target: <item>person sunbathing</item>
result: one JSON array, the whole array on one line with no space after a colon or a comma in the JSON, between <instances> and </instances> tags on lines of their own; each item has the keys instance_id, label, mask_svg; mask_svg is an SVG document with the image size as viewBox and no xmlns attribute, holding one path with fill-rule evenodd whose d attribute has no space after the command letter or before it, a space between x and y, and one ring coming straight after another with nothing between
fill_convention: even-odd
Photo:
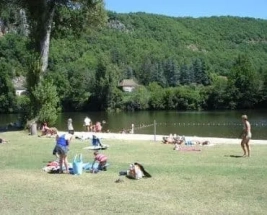
<instances>
[{"instance_id":1,"label":"person sunbathing","mask_svg":"<svg viewBox=\"0 0 267 215\"><path fill-rule=\"evenodd\" d=\"M189 146L196 145L202 145L202 146L206 145L210 145L210 141L206 140L207 141L193 140L187 139L184 137L183 137L180 144L187 145L191 145Z\"/></svg>"},{"instance_id":2,"label":"person sunbathing","mask_svg":"<svg viewBox=\"0 0 267 215\"><path fill-rule=\"evenodd\" d=\"M0 138L0 143L8 143L8 141L2 138Z\"/></svg>"},{"instance_id":3,"label":"person sunbathing","mask_svg":"<svg viewBox=\"0 0 267 215\"><path fill-rule=\"evenodd\" d=\"M174 137L171 133L168 137L163 137L163 143L166 144L176 144L176 143L180 144L182 143L182 139L181 137L176 135L175 133Z\"/></svg>"},{"instance_id":4,"label":"person sunbathing","mask_svg":"<svg viewBox=\"0 0 267 215\"><path fill-rule=\"evenodd\" d=\"M166 144L170 144L174 143L174 139L172 134L168 135L170 136L163 137L163 143Z\"/></svg>"},{"instance_id":5,"label":"person sunbathing","mask_svg":"<svg viewBox=\"0 0 267 215\"><path fill-rule=\"evenodd\" d=\"M210 145L210 141L202 141L204 142L200 142L200 145L204 146L205 145Z\"/></svg>"},{"instance_id":6,"label":"person sunbathing","mask_svg":"<svg viewBox=\"0 0 267 215\"><path fill-rule=\"evenodd\" d=\"M41 130L42 132L41 136L51 135L51 130L48 126L47 123L44 123Z\"/></svg>"},{"instance_id":7,"label":"person sunbathing","mask_svg":"<svg viewBox=\"0 0 267 215\"><path fill-rule=\"evenodd\" d=\"M131 179L136 179L138 180L144 177L151 178L149 177L153 177L144 169L143 165L139 164L141 163L134 163L130 164L129 169L125 171L120 171L119 174L121 176L125 175L127 177Z\"/></svg>"}]
</instances>

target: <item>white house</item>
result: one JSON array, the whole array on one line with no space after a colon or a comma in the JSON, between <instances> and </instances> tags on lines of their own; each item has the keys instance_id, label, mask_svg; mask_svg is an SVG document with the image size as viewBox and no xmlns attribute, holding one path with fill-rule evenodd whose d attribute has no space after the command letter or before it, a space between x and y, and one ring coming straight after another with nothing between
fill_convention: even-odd
<instances>
[{"instance_id":1,"label":"white house","mask_svg":"<svg viewBox=\"0 0 267 215\"><path fill-rule=\"evenodd\" d=\"M26 92L26 89L25 89L17 88L19 89L15 89L15 92L17 96L20 96L26 94L27 90Z\"/></svg>"},{"instance_id":2,"label":"white house","mask_svg":"<svg viewBox=\"0 0 267 215\"><path fill-rule=\"evenodd\" d=\"M140 86L132 79L123 79L119 84L118 86L121 87L124 92L131 92L138 86Z\"/></svg>"}]
</instances>

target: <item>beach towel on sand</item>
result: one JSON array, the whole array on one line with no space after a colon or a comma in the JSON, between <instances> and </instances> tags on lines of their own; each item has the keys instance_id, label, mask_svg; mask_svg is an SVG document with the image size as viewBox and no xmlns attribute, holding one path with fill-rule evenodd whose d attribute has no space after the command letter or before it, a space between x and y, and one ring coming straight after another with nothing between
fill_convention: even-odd
<instances>
[{"instance_id":1,"label":"beach towel on sand","mask_svg":"<svg viewBox=\"0 0 267 215\"><path fill-rule=\"evenodd\" d=\"M92 145L84 148L84 149L93 150L104 150L108 148L110 146L103 144L102 143L99 138L95 135L93 135L92 138Z\"/></svg>"},{"instance_id":2,"label":"beach towel on sand","mask_svg":"<svg viewBox=\"0 0 267 215\"><path fill-rule=\"evenodd\" d=\"M180 147L178 151L201 151L201 149L197 149L192 147Z\"/></svg>"},{"instance_id":3,"label":"beach towel on sand","mask_svg":"<svg viewBox=\"0 0 267 215\"><path fill-rule=\"evenodd\" d=\"M46 166L42 168L42 170L48 173L59 173L60 168L59 163L59 161L57 160L55 161L49 161ZM73 170L72 169L72 163L69 163L69 171ZM64 166L63 165L63 170L65 170Z\"/></svg>"},{"instance_id":4,"label":"beach towel on sand","mask_svg":"<svg viewBox=\"0 0 267 215\"><path fill-rule=\"evenodd\" d=\"M82 149L91 150L105 150L109 148L109 146L104 144L101 145L103 146L91 146L85 147Z\"/></svg>"}]
</instances>

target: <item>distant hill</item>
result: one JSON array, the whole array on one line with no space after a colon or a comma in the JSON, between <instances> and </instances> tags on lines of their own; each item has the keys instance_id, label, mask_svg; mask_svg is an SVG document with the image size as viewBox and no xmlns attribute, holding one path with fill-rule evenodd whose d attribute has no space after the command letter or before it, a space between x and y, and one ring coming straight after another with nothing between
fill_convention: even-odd
<instances>
[{"instance_id":1,"label":"distant hill","mask_svg":"<svg viewBox=\"0 0 267 215\"><path fill-rule=\"evenodd\" d=\"M196 58L203 58L213 72L223 75L228 73L234 58L241 54L247 54L256 70L267 67L267 20L226 16L222 17L194 18L188 17L171 17L160 15L141 13L120 14L109 12L109 21L107 27L98 32L83 35L80 38L70 35L68 30L61 30L54 32L54 38L51 43L50 70L54 70L54 67L67 59L73 62L79 59L79 64L83 64L80 59L81 54L90 57L90 62L85 65L95 67L97 59L104 54L116 64L120 66L129 66L138 72L145 59L157 60L174 59L178 65L189 64ZM8 23L12 33L25 32L14 20L14 27L12 23ZM1 29L5 32L10 32L7 27L3 25L4 22L0 19ZM64 48L64 56L58 56L58 52ZM3 50L11 47L2 47ZM62 44L68 44L68 46L62 46ZM60 60L54 58L64 58ZM18 47L12 46L13 49ZM19 45L19 41L15 42ZM68 54L72 56L67 57Z\"/></svg>"},{"instance_id":2,"label":"distant hill","mask_svg":"<svg viewBox=\"0 0 267 215\"><path fill-rule=\"evenodd\" d=\"M53 30L50 50L48 70L48 77L56 81L58 92L60 96L62 106L67 107L71 110L98 109L128 109L132 110L163 109L182 109L186 110L199 109L233 109L267 105L267 38L267 20L227 16L219 17L196 18L188 17L171 17L160 15L141 13L120 14L112 12L108 12L109 19L107 25L100 30L90 29L85 32L76 32L65 26L58 26ZM24 76L30 67L28 61L31 57L30 44L26 32L28 32L26 21L21 26L14 16L8 23L0 20L0 25L3 30L0 36L0 72L5 70L5 76L11 79L17 76ZM117 90L118 83L124 79L132 79L142 86L135 97L123 94ZM231 76L233 72L233 65L237 60L240 64L234 68L235 74ZM252 99L245 105L243 99L248 97ZM154 103L158 97L159 93L163 93L161 99ZM253 81L253 90L246 91ZM229 80L231 80L231 92L229 92ZM155 82L158 86L149 86ZM193 98L194 104L189 103ZM140 97L145 94L148 97ZM244 74L239 74L246 70ZM158 87L162 87L165 91Z\"/></svg>"},{"instance_id":3,"label":"distant hill","mask_svg":"<svg viewBox=\"0 0 267 215\"><path fill-rule=\"evenodd\" d=\"M249 18L229 17L231 16L223 17L195 18L186 17L184 18L179 18L142 13L119 14L111 13L109 22L110 29L104 31L100 36L99 41L103 44L102 48L114 49L121 54L123 60L127 62L140 63L146 56L153 56L156 58L175 58L179 63L190 62L192 58L200 57L205 59L212 68L214 72L221 74L227 73L232 62L240 53L248 55L256 69L267 66L267 20ZM112 38L112 43L107 48L108 42Z\"/></svg>"}]
</instances>

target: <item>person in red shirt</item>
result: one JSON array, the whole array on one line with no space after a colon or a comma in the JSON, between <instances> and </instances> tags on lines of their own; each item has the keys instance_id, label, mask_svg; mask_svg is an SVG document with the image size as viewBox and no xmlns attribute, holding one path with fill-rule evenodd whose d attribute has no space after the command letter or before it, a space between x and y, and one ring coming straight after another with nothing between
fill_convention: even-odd
<instances>
[{"instance_id":1,"label":"person in red shirt","mask_svg":"<svg viewBox=\"0 0 267 215\"><path fill-rule=\"evenodd\" d=\"M93 167L95 162L96 162L100 163L98 164L98 168L96 169L106 171L107 169L106 170L107 159L108 159L106 155L102 154L101 154L97 151L95 151L94 154L95 158L93 163L92 166Z\"/></svg>"}]
</instances>

